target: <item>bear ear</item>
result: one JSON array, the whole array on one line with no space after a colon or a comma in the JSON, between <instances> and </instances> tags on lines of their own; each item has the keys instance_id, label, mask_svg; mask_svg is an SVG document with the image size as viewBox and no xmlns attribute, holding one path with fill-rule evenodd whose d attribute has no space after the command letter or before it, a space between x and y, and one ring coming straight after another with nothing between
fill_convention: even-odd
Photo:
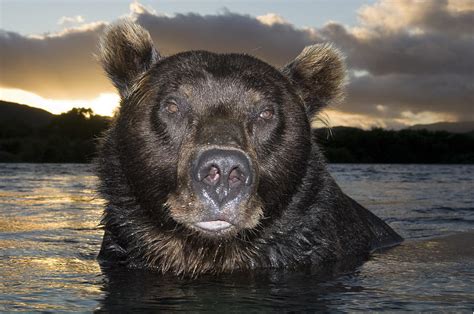
<instances>
[{"instance_id":1,"label":"bear ear","mask_svg":"<svg viewBox=\"0 0 474 314\"><path fill-rule=\"evenodd\" d=\"M298 89L302 98L305 103L309 117L313 117L319 110L328 105L342 100L343 96L343 88L345 83L346 73L344 58L341 52L329 44L315 44L317 45L308 46L292 61L285 66L282 71Z\"/></svg>"},{"instance_id":2,"label":"bear ear","mask_svg":"<svg viewBox=\"0 0 474 314\"><path fill-rule=\"evenodd\" d=\"M130 20L124 19L107 27L100 40L99 46L100 52L99 59L104 69L118 90L122 98L127 97L134 82L140 75L150 69L152 65L158 61L161 57L155 48L149 32Z\"/></svg>"}]
</instances>

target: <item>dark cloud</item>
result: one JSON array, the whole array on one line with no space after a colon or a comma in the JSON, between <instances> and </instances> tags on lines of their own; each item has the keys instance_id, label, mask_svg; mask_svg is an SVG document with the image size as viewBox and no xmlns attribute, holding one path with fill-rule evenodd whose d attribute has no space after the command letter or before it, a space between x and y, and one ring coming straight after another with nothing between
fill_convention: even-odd
<instances>
[{"instance_id":1,"label":"dark cloud","mask_svg":"<svg viewBox=\"0 0 474 314\"><path fill-rule=\"evenodd\" d=\"M450 34L457 37L462 34L472 35L474 20L474 10L464 11L449 11L448 1L430 2L428 1L425 3L429 5L429 9L423 14L418 22L422 28L428 31Z\"/></svg>"},{"instance_id":2,"label":"dark cloud","mask_svg":"<svg viewBox=\"0 0 474 314\"><path fill-rule=\"evenodd\" d=\"M400 0L398 1L381 1L375 5L363 8L360 12L361 26L353 29L348 29L339 24L331 23L322 28L319 33L324 39L334 42L346 53L349 67L355 70L364 71L367 75L351 77L346 102L340 105L340 109L347 112L362 113L375 117L398 118L407 112L418 113L423 112L444 113L461 120L474 119L474 40L474 2L460 0L444 1L418 1ZM377 105L384 105L385 111L376 110Z\"/></svg>"},{"instance_id":3,"label":"dark cloud","mask_svg":"<svg viewBox=\"0 0 474 314\"><path fill-rule=\"evenodd\" d=\"M474 54L474 37L461 36L457 37L443 33L435 34L431 33L425 34L410 34L406 32L382 34L377 34L377 36L367 37L352 33L341 25L332 23L323 28L320 32L325 38L337 44L347 55L350 66L355 69L366 70L375 75L382 75L396 73L403 73L419 75L432 74L450 74L471 75L474 71L474 58L470 57Z\"/></svg>"},{"instance_id":4,"label":"dark cloud","mask_svg":"<svg viewBox=\"0 0 474 314\"><path fill-rule=\"evenodd\" d=\"M97 24L89 27L54 35L48 35L36 38L27 37L11 32L0 31L0 64L1 70L0 85L4 87L16 88L31 91L46 98L65 99L85 99L96 96L100 93L112 89L99 68L93 54L96 49L99 34L103 29L104 24Z\"/></svg>"},{"instance_id":5,"label":"dark cloud","mask_svg":"<svg viewBox=\"0 0 474 314\"><path fill-rule=\"evenodd\" d=\"M362 113L370 115L387 115L389 112L391 117L397 117L401 112L408 111L415 113L426 111L449 113L453 115L457 115L464 120L474 120L474 82L458 75L440 75L422 76L402 74L393 74L376 77L369 75L358 77L353 77L347 91L347 102L341 104L338 108L344 111ZM386 111L379 113L376 109L377 104L387 107Z\"/></svg>"},{"instance_id":6,"label":"dark cloud","mask_svg":"<svg viewBox=\"0 0 474 314\"><path fill-rule=\"evenodd\" d=\"M186 50L209 50L219 52L241 52L251 54L261 58L275 65L282 65L295 57L305 46L317 41L316 36L309 31L294 28L292 25L276 23L269 25L263 23L254 17L236 14L229 12L224 12L223 14L202 16L195 14L178 14L172 17L158 16L148 13L144 13L137 16L137 21L149 30L159 50L167 55Z\"/></svg>"},{"instance_id":7,"label":"dark cloud","mask_svg":"<svg viewBox=\"0 0 474 314\"><path fill-rule=\"evenodd\" d=\"M474 2L467 0L412 1L408 0L390 1L386 0L360 9L360 26L350 29L334 22L320 29L299 29L272 14L258 18L226 11L215 15L181 14L170 16L157 14L137 3L133 3L131 15L151 32L158 48L165 55L192 49L201 49L219 52L243 52L257 56L277 66L281 66L296 56L306 45L324 41L333 42L346 54L350 69L360 71L367 74L350 77L347 100L337 108L345 112L392 119L402 116L404 112L422 113L427 112L451 114L460 119L472 118L474 75ZM32 38L9 32L0 32L1 65L0 85L28 90L48 98L73 98L80 99L96 97L99 93L112 90L93 57L97 44L97 38L103 29L104 23L95 23L82 26L62 33ZM383 106L384 110L377 110L377 105Z\"/></svg>"},{"instance_id":8,"label":"dark cloud","mask_svg":"<svg viewBox=\"0 0 474 314\"><path fill-rule=\"evenodd\" d=\"M27 37L11 32L0 32L1 65L3 73L0 84L7 87L13 87L32 91L44 97L57 98L81 98L90 97L106 90L110 90L110 85L105 79L93 55L97 48L98 37L102 31L104 24L91 24L62 34L48 35L35 38ZM160 52L165 55L170 55L181 51L201 49L219 52L240 52L254 55L276 65L283 65L298 54L304 47L317 41L311 31L299 30L288 24L275 23L271 25L265 24L254 17L227 12L217 15L202 16L195 14L181 14L171 17L153 14L142 9L139 14L134 14L137 21L149 30Z\"/></svg>"}]
</instances>

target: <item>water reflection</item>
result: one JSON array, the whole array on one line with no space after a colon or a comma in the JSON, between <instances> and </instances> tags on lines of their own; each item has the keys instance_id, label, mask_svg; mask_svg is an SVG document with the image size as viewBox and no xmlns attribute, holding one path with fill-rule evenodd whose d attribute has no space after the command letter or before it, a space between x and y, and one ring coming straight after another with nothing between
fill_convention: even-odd
<instances>
[{"instance_id":1,"label":"water reflection","mask_svg":"<svg viewBox=\"0 0 474 314\"><path fill-rule=\"evenodd\" d=\"M3 263L2 257L2 276L4 285L0 285L0 295L4 295L4 300L8 305L3 310L25 309L46 310L65 310L84 309L85 302L97 304L93 297L98 298L101 294L100 286L101 280L98 276L99 270L97 263L93 260L86 261L76 258L31 256L19 258L12 257L8 259L8 263ZM80 297L90 301L76 302ZM87 280L88 284L84 284ZM68 298L71 302L67 302Z\"/></svg>"},{"instance_id":2,"label":"water reflection","mask_svg":"<svg viewBox=\"0 0 474 314\"><path fill-rule=\"evenodd\" d=\"M366 263L343 268L339 265L335 268L313 271L290 272L280 271L253 273L240 273L215 277L205 277L194 280L180 279L144 271L103 268L103 273L106 279L103 287L105 295L97 311L140 311L150 309L169 311L192 311L199 310L224 311L300 311L405 310L441 309L445 307L451 310L466 309L474 305L474 233L463 233L444 238L422 241L409 241L398 247L382 252L377 253Z\"/></svg>"},{"instance_id":3,"label":"water reflection","mask_svg":"<svg viewBox=\"0 0 474 314\"><path fill-rule=\"evenodd\" d=\"M24 164L20 165L0 165L0 211L2 218L0 222L0 276L2 280L0 287L0 310L6 311L17 310L81 310L96 308L101 293L102 278L99 267L95 259L102 233L98 226L102 210L103 201L95 197L93 190L97 179L91 174L89 165L45 165Z\"/></svg>"},{"instance_id":4,"label":"water reflection","mask_svg":"<svg viewBox=\"0 0 474 314\"><path fill-rule=\"evenodd\" d=\"M167 311L174 310L187 311L206 310L222 312L258 311L276 309L298 311L309 309L327 311L329 302L324 297L331 291L346 291L345 287L330 287L320 284L322 282L316 274L308 272L302 273L291 273L279 272L255 274L241 274L225 275L218 277L203 277L193 280L164 276L143 271L127 271L114 269L104 271L107 280L104 286L105 297L102 301L98 310L112 312L120 310L133 312L152 309ZM363 287L349 287L353 292L359 292Z\"/></svg>"}]
</instances>

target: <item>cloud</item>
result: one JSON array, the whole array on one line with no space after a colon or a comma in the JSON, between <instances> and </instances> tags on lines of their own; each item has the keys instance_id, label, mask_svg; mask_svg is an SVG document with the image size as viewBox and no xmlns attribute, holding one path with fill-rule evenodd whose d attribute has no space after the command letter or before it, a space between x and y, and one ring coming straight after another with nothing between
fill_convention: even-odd
<instances>
[{"instance_id":1,"label":"cloud","mask_svg":"<svg viewBox=\"0 0 474 314\"><path fill-rule=\"evenodd\" d=\"M284 24L289 25L291 24L287 21L281 16L277 14L273 13L268 13L268 14L257 16L256 19L263 24L271 26L275 24Z\"/></svg>"},{"instance_id":2,"label":"cloud","mask_svg":"<svg viewBox=\"0 0 474 314\"><path fill-rule=\"evenodd\" d=\"M430 74L451 74L470 75L474 70L474 60L470 57L474 51L474 43L473 36L456 36L439 33L426 33L412 34L407 32L385 33L379 33L367 36L366 31L370 32L374 29L365 29L349 30L338 24L331 23L319 31L324 37L336 43L346 53L351 67L355 69L364 69L375 75L381 75L395 73L403 73L419 75Z\"/></svg>"},{"instance_id":3,"label":"cloud","mask_svg":"<svg viewBox=\"0 0 474 314\"><path fill-rule=\"evenodd\" d=\"M472 34L472 27L474 20L474 3L470 0L436 0L432 1L414 0L399 0L395 1L385 0L377 3L371 6L365 6L360 10L359 14L363 27L372 29L378 32L387 33L405 31L418 31L451 34L458 36L461 34Z\"/></svg>"},{"instance_id":4,"label":"cloud","mask_svg":"<svg viewBox=\"0 0 474 314\"><path fill-rule=\"evenodd\" d=\"M71 98L82 99L95 97L102 92L112 91L111 86L105 78L94 57L97 50L98 39L106 23L97 22L66 29L61 33L31 36L25 36L12 32L0 31L1 66L3 74L0 79L0 86L27 90L48 98ZM216 15L178 14L174 16L157 15L137 2L130 4L131 16L150 31L160 52L169 55L185 50L202 49L220 52L240 52L252 54L278 65L282 65L298 54L304 46L314 42L313 33L306 30L299 30L289 24L275 23L268 25L251 16L235 14L227 11Z\"/></svg>"},{"instance_id":5,"label":"cloud","mask_svg":"<svg viewBox=\"0 0 474 314\"><path fill-rule=\"evenodd\" d=\"M57 34L29 37L12 32L0 31L0 49L1 53L0 64L2 71L0 78L0 86L14 88L30 91L47 98L66 99L76 99L93 98L101 93L112 90L93 57L93 53L96 49L99 33L103 30L104 24L95 24L89 27L83 26L79 29L66 29L61 34Z\"/></svg>"},{"instance_id":6,"label":"cloud","mask_svg":"<svg viewBox=\"0 0 474 314\"><path fill-rule=\"evenodd\" d=\"M436 113L462 120L474 120L474 57L474 5L472 1L453 0L449 1L412 1L408 0L392 1L384 0L374 5L364 7L359 11L360 25L351 29L336 23L330 23L318 31L322 37L334 42L346 53L350 68L365 75L352 75L348 90L347 101L339 106L340 110L380 117L408 121L407 111L412 113L411 118L421 117L420 113L440 118ZM382 105L388 109L383 112L376 110L377 105Z\"/></svg>"},{"instance_id":7,"label":"cloud","mask_svg":"<svg viewBox=\"0 0 474 314\"><path fill-rule=\"evenodd\" d=\"M58 21L58 25L63 25L61 26L68 25L72 25L84 23L84 19L82 16L78 15L71 17L65 16L61 17Z\"/></svg>"},{"instance_id":8,"label":"cloud","mask_svg":"<svg viewBox=\"0 0 474 314\"><path fill-rule=\"evenodd\" d=\"M166 16L159 16L148 13L136 15L136 20L142 25L149 30L159 50L167 55L186 50L196 50L201 49L219 52L241 52L254 55L276 65L283 65L297 55L305 46L318 41L312 32L295 28L292 24L279 23L274 21L269 25L269 19L262 21L249 15L242 15L226 11L216 15L178 14L172 17Z\"/></svg>"},{"instance_id":9,"label":"cloud","mask_svg":"<svg viewBox=\"0 0 474 314\"><path fill-rule=\"evenodd\" d=\"M412 123L416 119L473 119L474 71L474 3L470 0L444 0L432 1L402 0L396 1L382 0L373 5L362 7L359 12L359 24L351 29L333 21L319 29L312 28L298 29L282 17L272 13L256 17L233 13L226 9L215 15L184 14L168 15L158 13L136 1L131 3L129 16L149 30L160 52L167 56L184 50L201 49L219 52L240 52L254 55L279 67L292 59L307 45L328 41L332 42L346 54L351 74L346 101L338 106L332 108L344 113L346 124L353 117L360 121L372 121L374 125L398 126ZM1 76L0 86L27 90L49 99L93 99L104 93L114 91L92 55L96 52L98 38L106 23L96 22L66 28L60 33L26 36L11 32L0 31Z\"/></svg>"},{"instance_id":10,"label":"cloud","mask_svg":"<svg viewBox=\"0 0 474 314\"><path fill-rule=\"evenodd\" d=\"M351 84L349 84L347 94L347 101L339 106L338 108L342 110L368 114L379 115L383 112L386 116L390 113L393 117L402 112L409 110L413 112L431 111L449 113L463 116L463 118L474 120L474 113L473 109L474 101L474 87L472 77L470 80L463 76L451 74L439 75L421 76L402 74L390 74L392 75L374 76L369 75L353 78ZM378 105L383 105L384 111L376 110Z\"/></svg>"},{"instance_id":11,"label":"cloud","mask_svg":"<svg viewBox=\"0 0 474 314\"><path fill-rule=\"evenodd\" d=\"M140 3L136 0L134 0L129 6L130 14L133 15L150 14L157 15L156 11L152 8L146 6Z\"/></svg>"}]
</instances>

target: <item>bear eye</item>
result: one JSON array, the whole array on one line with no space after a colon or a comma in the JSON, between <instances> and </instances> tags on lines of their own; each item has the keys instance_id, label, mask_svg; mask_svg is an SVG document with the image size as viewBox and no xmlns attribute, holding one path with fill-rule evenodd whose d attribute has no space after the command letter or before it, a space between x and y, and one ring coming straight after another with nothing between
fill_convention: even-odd
<instances>
[{"instance_id":1,"label":"bear eye","mask_svg":"<svg viewBox=\"0 0 474 314\"><path fill-rule=\"evenodd\" d=\"M171 101L170 101L166 103L165 108L169 114L174 114L178 112L179 112L179 108L177 104L175 102Z\"/></svg>"},{"instance_id":2,"label":"bear eye","mask_svg":"<svg viewBox=\"0 0 474 314\"><path fill-rule=\"evenodd\" d=\"M271 109L266 109L260 113L259 116L261 118L265 120L269 120L269 119L273 118L274 114L274 111Z\"/></svg>"}]
</instances>

